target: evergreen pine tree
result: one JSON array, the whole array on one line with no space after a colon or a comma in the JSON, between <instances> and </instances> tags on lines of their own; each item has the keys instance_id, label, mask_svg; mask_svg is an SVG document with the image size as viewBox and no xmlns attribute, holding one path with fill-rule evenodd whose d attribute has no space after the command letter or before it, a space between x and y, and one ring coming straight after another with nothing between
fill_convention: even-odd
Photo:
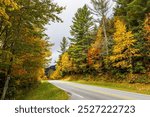
<instances>
[{"instance_id":1,"label":"evergreen pine tree","mask_svg":"<svg viewBox=\"0 0 150 117\"><path fill-rule=\"evenodd\" d=\"M60 42L60 46L61 50L57 52L60 52L62 54L66 52L68 44L68 42L66 38L67 37L63 37L62 42Z\"/></svg>"},{"instance_id":2,"label":"evergreen pine tree","mask_svg":"<svg viewBox=\"0 0 150 117\"><path fill-rule=\"evenodd\" d=\"M80 71L86 70L87 64L87 57L88 49L91 43L91 30L93 26L92 18L91 14L86 5L85 4L83 8L79 8L73 19L73 25L71 27L71 32L70 30L72 37L73 38L70 38L71 43L71 47L69 48L69 52L71 56L73 59L73 60L78 68L79 72Z\"/></svg>"},{"instance_id":3,"label":"evergreen pine tree","mask_svg":"<svg viewBox=\"0 0 150 117\"><path fill-rule=\"evenodd\" d=\"M110 7L109 9L109 0L91 0L92 6L93 4L93 9L90 8L91 12L95 15L98 16L98 20L97 18L98 23L101 23L103 28L104 38L104 46L106 55L110 54L109 53L108 44L108 36L106 26L107 28L106 23L107 15L109 11ZM100 18L102 19L99 19Z\"/></svg>"},{"instance_id":4,"label":"evergreen pine tree","mask_svg":"<svg viewBox=\"0 0 150 117\"><path fill-rule=\"evenodd\" d=\"M141 0L119 0L115 1L117 2L117 7L115 9L115 16L118 16L123 18L126 22L128 28L131 28L129 29L135 32L140 31L138 30L142 28L142 24L144 23L145 15L150 12L150 1L148 0L143 0L145 1Z\"/></svg>"}]
</instances>

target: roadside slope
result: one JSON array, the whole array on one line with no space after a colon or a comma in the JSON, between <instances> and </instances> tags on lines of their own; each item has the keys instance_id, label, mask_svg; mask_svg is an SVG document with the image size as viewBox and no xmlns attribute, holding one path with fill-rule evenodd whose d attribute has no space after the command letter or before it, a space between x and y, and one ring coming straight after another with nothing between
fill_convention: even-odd
<instances>
[{"instance_id":1,"label":"roadside slope","mask_svg":"<svg viewBox=\"0 0 150 117\"><path fill-rule=\"evenodd\" d=\"M39 86L35 88L30 91L23 94L22 96L18 97L18 100L67 100L68 98L68 94L62 90L51 84L46 81L42 81L39 85Z\"/></svg>"}]
</instances>

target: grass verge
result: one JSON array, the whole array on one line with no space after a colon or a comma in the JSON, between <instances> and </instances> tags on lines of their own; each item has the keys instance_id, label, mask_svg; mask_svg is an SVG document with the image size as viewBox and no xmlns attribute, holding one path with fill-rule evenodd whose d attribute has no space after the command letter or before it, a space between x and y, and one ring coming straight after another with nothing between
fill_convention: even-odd
<instances>
[{"instance_id":1,"label":"grass verge","mask_svg":"<svg viewBox=\"0 0 150 117\"><path fill-rule=\"evenodd\" d=\"M17 99L19 100L67 100L68 98L68 97L67 93L62 90L51 84L46 81L40 81L42 82L38 85L39 86L31 90L24 95L22 95L22 96Z\"/></svg>"},{"instance_id":2,"label":"grass verge","mask_svg":"<svg viewBox=\"0 0 150 117\"><path fill-rule=\"evenodd\" d=\"M91 85L98 86L102 87L115 89L120 90L132 92L144 94L146 94L150 95L150 85L142 84L136 84L122 83L115 83L111 82L99 81L88 81L82 80L78 80L76 81L72 81L75 82L83 84Z\"/></svg>"}]
</instances>

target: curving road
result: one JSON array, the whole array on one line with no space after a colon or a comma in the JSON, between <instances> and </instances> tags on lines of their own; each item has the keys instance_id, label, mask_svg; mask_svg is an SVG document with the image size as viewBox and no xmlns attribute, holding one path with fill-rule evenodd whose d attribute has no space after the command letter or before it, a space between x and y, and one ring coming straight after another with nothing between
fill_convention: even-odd
<instances>
[{"instance_id":1,"label":"curving road","mask_svg":"<svg viewBox=\"0 0 150 117\"><path fill-rule=\"evenodd\" d=\"M70 100L150 100L150 95L146 95L137 93L132 93L130 92L117 90L113 89L105 88L94 86L82 84L70 82L57 80L51 80L48 82L67 92L70 96Z\"/></svg>"}]
</instances>

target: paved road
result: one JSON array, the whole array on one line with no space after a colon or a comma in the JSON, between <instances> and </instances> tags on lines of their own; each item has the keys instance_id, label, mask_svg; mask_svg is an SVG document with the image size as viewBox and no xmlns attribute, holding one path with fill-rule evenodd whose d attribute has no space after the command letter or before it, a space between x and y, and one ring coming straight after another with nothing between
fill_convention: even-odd
<instances>
[{"instance_id":1,"label":"paved road","mask_svg":"<svg viewBox=\"0 0 150 117\"><path fill-rule=\"evenodd\" d=\"M73 100L150 100L150 95L145 95L136 93L132 93L130 92L117 90L113 89L105 88L94 86L87 85L83 84L76 83L64 81L54 80L50 80L49 82L54 85L62 89L67 92L68 92L69 96L70 94L70 99Z\"/></svg>"}]
</instances>

